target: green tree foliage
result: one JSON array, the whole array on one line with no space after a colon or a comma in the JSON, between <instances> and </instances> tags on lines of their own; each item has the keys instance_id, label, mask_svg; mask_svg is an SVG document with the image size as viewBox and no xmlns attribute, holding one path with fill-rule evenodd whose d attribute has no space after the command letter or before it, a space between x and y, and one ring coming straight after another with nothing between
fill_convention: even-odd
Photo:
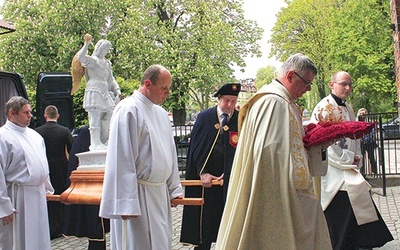
<instances>
[{"instance_id":1,"label":"green tree foliage","mask_svg":"<svg viewBox=\"0 0 400 250\"><path fill-rule=\"evenodd\" d=\"M26 0L19 1L6 1L0 10L5 19L12 21L18 31L0 37L0 69L13 72L17 72L23 75L24 79L29 94L29 98L33 103L34 108L35 99L33 95L36 91L36 84L37 77L40 72L69 72L72 59L75 53L81 48L84 34L89 33L93 34L95 41L105 37L107 24L113 13L119 13L118 7L121 4L107 4L111 1L83 0L70 0L60 1L48 0L44 1ZM76 125L83 125L87 123L87 115L81 106L83 102L75 102L83 99L83 93L84 87L81 86L81 93L74 97L75 117Z\"/></svg>"},{"instance_id":2,"label":"green tree foliage","mask_svg":"<svg viewBox=\"0 0 400 250\"><path fill-rule=\"evenodd\" d=\"M258 71L257 69L255 83L257 89L260 89L263 85L268 84L276 77L277 73L275 67L271 66L266 66L268 67L260 68Z\"/></svg>"},{"instance_id":3,"label":"green tree foliage","mask_svg":"<svg viewBox=\"0 0 400 250\"><path fill-rule=\"evenodd\" d=\"M259 47L256 41L261 39L262 31L254 23L243 18L242 1L223 1L215 0L205 1L189 0L171 1L161 0L132 3L127 10L123 24L111 32L118 41L118 55L119 65L126 65L126 74L133 72L142 72L149 64L160 63L169 68L173 76L173 81L171 89L171 96L164 105L174 113L174 123L183 124L186 116L185 111L190 99L195 101L201 109L207 108L210 102L210 93L214 92L216 88L225 82L233 81L231 62L244 67L244 62L242 58L250 54L260 55ZM128 74L121 77L130 78ZM142 13L146 13L144 17Z\"/></svg>"},{"instance_id":4,"label":"green tree foliage","mask_svg":"<svg viewBox=\"0 0 400 250\"><path fill-rule=\"evenodd\" d=\"M2 13L6 19L13 20L17 31L0 37L0 55L1 60L0 64L2 69L21 73L24 77L25 81L27 85L35 85L37 76L39 72L68 72L70 68L70 64L74 55L80 48L82 44L84 33L90 33L94 35L95 40L100 39L106 25L106 17L117 11L114 5L104 4L110 1L96 1L90 0L84 1L68 0L60 1L48 0L44 1L28 0L23 0L19 1L9 1L5 2Z\"/></svg>"},{"instance_id":5,"label":"green tree foliage","mask_svg":"<svg viewBox=\"0 0 400 250\"><path fill-rule=\"evenodd\" d=\"M88 115L86 111L84 110L83 105L83 100L86 83L83 81L81 86L77 92L73 95L73 100L74 112L75 124L76 128L80 128L81 127L89 124L88 121Z\"/></svg>"},{"instance_id":6,"label":"green tree foliage","mask_svg":"<svg viewBox=\"0 0 400 250\"><path fill-rule=\"evenodd\" d=\"M306 54L315 62L319 70L312 89L305 97L307 101L307 108L312 109L319 100L329 93L328 83L333 72L340 70L348 71L353 77L354 90L349 100L355 108L365 107L372 112L379 112L392 110L391 106L396 98L395 83L393 71L393 46L390 26L389 5L385 0L293 0L288 2L288 6L280 12L271 37L272 47L271 54L283 62L289 55L299 52Z\"/></svg>"},{"instance_id":7,"label":"green tree foliage","mask_svg":"<svg viewBox=\"0 0 400 250\"><path fill-rule=\"evenodd\" d=\"M334 20L332 20L332 32L328 39L328 43L334 48L329 51L328 57L332 63L332 70L345 70L351 73L354 81L354 88L350 100L356 110L365 106L370 113L389 111L394 111L393 102L397 99L395 82L394 67L394 48L393 44L392 31L390 27L389 5L387 1L377 0L372 0L364 1L350 0L336 5L337 12Z\"/></svg>"},{"instance_id":8,"label":"green tree foliage","mask_svg":"<svg viewBox=\"0 0 400 250\"><path fill-rule=\"evenodd\" d=\"M273 29L270 42L272 43L271 50L271 55L273 55L281 61L285 61L290 55L300 52L309 56L314 62L319 70L319 73L314 81L314 85L311 92L307 93L308 105L309 109L319 101L322 97L326 95L327 90L326 79L329 72L329 63L326 59L327 51L326 38L329 34L329 21L331 18L332 0L295 0L293 1L287 1L288 5L278 14L276 23ZM314 93L318 93L317 99L314 100Z\"/></svg>"},{"instance_id":9,"label":"green tree foliage","mask_svg":"<svg viewBox=\"0 0 400 250\"><path fill-rule=\"evenodd\" d=\"M174 121L182 124L185 119L186 103L190 103L189 99L194 99L201 108L206 108L210 101L210 94L223 83L233 80L232 64L245 67L244 56L260 56L258 41L262 36L262 30L252 21L245 19L242 8L243 0L211 0L207 1L187 0L153 0L143 1L121 0L67 0L63 1L45 0L39 1L29 0L7 1L2 12L5 18L13 21L18 31L6 36L0 37L0 67L4 70L18 72L24 75L27 85L34 85L38 72L49 71L69 71L71 61L74 55L81 47L84 33L92 34L95 42L102 38L112 41L113 49L109 58L113 64L114 74L128 81L139 81L144 70L151 64L162 64L171 71L173 78L170 98L164 105L167 110L174 111Z\"/></svg>"}]
</instances>

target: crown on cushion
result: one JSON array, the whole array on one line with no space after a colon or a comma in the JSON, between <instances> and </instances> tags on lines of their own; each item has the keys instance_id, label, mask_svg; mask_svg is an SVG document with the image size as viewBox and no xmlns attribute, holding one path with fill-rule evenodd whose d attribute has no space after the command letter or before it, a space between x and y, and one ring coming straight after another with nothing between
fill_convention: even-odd
<instances>
[{"instance_id":1,"label":"crown on cushion","mask_svg":"<svg viewBox=\"0 0 400 250\"><path fill-rule=\"evenodd\" d=\"M328 123L333 124L343 122L342 115L343 110L339 107L335 107L328 101L328 102L326 106L320 109L319 109L317 114L314 115L317 117L315 117L321 124Z\"/></svg>"}]
</instances>

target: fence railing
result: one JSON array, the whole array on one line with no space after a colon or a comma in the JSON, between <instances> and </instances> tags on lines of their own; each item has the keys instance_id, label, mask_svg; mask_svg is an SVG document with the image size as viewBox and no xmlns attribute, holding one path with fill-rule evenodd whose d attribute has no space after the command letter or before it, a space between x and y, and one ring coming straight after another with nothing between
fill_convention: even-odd
<instances>
[{"instance_id":1,"label":"fence railing","mask_svg":"<svg viewBox=\"0 0 400 250\"><path fill-rule=\"evenodd\" d=\"M378 114L369 114L360 116L361 120L376 123L374 130L369 134L364 136L361 141L363 157L363 166L361 170L363 174L373 187L382 188L382 193L385 197L387 182L386 176L400 175L400 137L399 118L397 113L380 113Z\"/></svg>"},{"instance_id":2,"label":"fence railing","mask_svg":"<svg viewBox=\"0 0 400 250\"><path fill-rule=\"evenodd\" d=\"M372 185L376 185L380 187L386 186L385 181L385 176L396 175L400 175L400 140L399 117L397 113L394 112L390 113L368 114L359 117L363 120L376 123L375 129L369 134L364 136L361 142L363 156L363 166L361 171L368 179ZM190 136L193 126L194 125L184 125L180 126L173 126L172 129L175 141L178 159L178 165L183 177L186 166L186 158L190 140Z\"/></svg>"},{"instance_id":3,"label":"fence railing","mask_svg":"<svg viewBox=\"0 0 400 250\"><path fill-rule=\"evenodd\" d=\"M363 120L376 123L375 129L369 134L364 136L362 140L362 147L365 160L363 169L365 174L370 175L382 174L383 170L377 167L380 166L385 166L384 170L387 175L396 175L400 174L400 150L400 132L397 113L382 113L378 114L371 114L360 116Z\"/></svg>"},{"instance_id":4,"label":"fence railing","mask_svg":"<svg viewBox=\"0 0 400 250\"><path fill-rule=\"evenodd\" d=\"M194 125L183 125L181 126L173 126L172 129L174 137L177 152L178 162L179 171L181 171L181 176L184 177L184 175L186 167L186 159L190 140L190 136L193 126Z\"/></svg>"}]
</instances>

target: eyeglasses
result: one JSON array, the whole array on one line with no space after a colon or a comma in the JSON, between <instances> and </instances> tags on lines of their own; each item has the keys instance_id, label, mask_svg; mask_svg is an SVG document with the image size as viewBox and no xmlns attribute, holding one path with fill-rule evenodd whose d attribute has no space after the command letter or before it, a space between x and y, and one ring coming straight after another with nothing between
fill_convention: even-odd
<instances>
[{"instance_id":1,"label":"eyeglasses","mask_svg":"<svg viewBox=\"0 0 400 250\"><path fill-rule=\"evenodd\" d=\"M308 82L304 79L295 71L294 70L294 74L300 78L303 82L306 87L311 86L312 86L312 82Z\"/></svg>"},{"instance_id":2,"label":"eyeglasses","mask_svg":"<svg viewBox=\"0 0 400 250\"><path fill-rule=\"evenodd\" d=\"M343 87L345 87L350 86L348 87L352 88L352 83L340 82L333 82L337 84L338 84Z\"/></svg>"}]
</instances>

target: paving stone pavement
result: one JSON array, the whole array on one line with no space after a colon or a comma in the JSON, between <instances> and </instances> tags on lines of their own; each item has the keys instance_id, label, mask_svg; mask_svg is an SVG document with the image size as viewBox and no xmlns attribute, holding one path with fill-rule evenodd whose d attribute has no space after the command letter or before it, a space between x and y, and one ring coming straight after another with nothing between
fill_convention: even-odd
<instances>
[{"instance_id":1,"label":"paving stone pavement","mask_svg":"<svg viewBox=\"0 0 400 250\"><path fill-rule=\"evenodd\" d=\"M400 186L395 186L393 187L388 187L386 192L386 196L379 195L377 193L381 193L381 190L377 190L377 192L372 195L374 201L377 207L381 214L381 215L393 236L394 240L379 248L373 248L375 249L392 250L396 250L400 249L400 205Z\"/></svg>"},{"instance_id":2,"label":"paving stone pavement","mask_svg":"<svg viewBox=\"0 0 400 250\"><path fill-rule=\"evenodd\" d=\"M375 190L377 193L373 193L372 197L376 205L387 225L393 236L394 240L379 248L375 248L373 249L392 250L396 250L400 249L400 186L396 186L392 187L388 187L386 197L376 194L382 191L378 189ZM65 237L61 237L51 241L52 249L57 250L67 250L71 249L76 250L87 250L88 242L87 238ZM172 208L173 212L173 243L172 250L192 249L194 247L184 246L179 242L182 213L183 207L179 206L176 208ZM107 235L107 249L110 249L109 242L109 235ZM215 249L214 244L211 249Z\"/></svg>"},{"instance_id":3,"label":"paving stone pavement","mask_svg":"<svg viewBox=\"0 0 400 250\"><path fill-rule=\"evenodd\" d=\"M86 250L88 246L88 239L83 237L78 238L76 237L61 237L51 241L51 245L53 250L67 250L71 249L76 250ZM179 242L180 235L181 221L182 216L183 206L179 206L175 208L172 208L173 216L172 220L173 226L173 233L172 238L173 242L172 246L172 250L194 249L195 247L185 246ZM109 233L107 235L107 249L110 249ZM214 244L213 244L211 249L215 249Z\"/></svg>"}]
</instances>

